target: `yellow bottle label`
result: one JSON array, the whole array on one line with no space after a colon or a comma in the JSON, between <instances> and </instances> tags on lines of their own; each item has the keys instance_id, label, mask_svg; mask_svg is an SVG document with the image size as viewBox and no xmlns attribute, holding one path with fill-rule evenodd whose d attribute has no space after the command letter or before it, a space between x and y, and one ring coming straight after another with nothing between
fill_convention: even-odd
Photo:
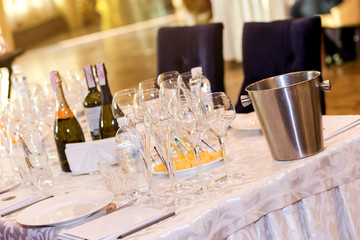
<instances>
[{"instance_id":1,"label":"yellow bottle label","mask_svg":"<svg viewBox=\"0 0 360 240\"><path fill-rule=\"evenodd\" d=\"M56 119L65 119L74 117L74 115L70 108L66 108L61 110L56 111Z\"/></svg>"}]
</instances>

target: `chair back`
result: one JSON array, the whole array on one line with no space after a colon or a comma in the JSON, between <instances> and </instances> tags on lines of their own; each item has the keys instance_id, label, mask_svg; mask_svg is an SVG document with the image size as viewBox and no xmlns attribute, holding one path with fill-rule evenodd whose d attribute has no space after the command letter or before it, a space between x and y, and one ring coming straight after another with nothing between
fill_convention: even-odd
<instances>
[{"instance_id":1,"label":"chair back","mask_svg":"<svg viewBox=\"0 0 360 240\"><path fill-rule=\"evenodd\" d=\"M208 24L182 27L163 27L159 29L157 39L157 70L158 74L164 72L176 70L180 73L189 71L194 67L201 66L204 74L209 80L213 91L224 91L224 71L223 48L223 27L222 23L212 23Z\"/></svg>"},{"instance_id":2,"label":"chair back","mask_svg":"<svg viewBox=\"0 0 360 240\"><path fill-rule=\"evenodd\" d=\"M310 17L277 21L262 23L264 22L248 22L244 24L243 33L243 60L244 82L241 89L238 102L235 109L239 113L244 113L253 111L252 105L243 108L240 99L240 95L247 95L245 88L250 84L263 79L287 73L299 71L312 70L321 71L321 42L322 30L320 17ZM322 106L322 113L325 114L324 93L320 91L321 102Z\"/></svg>"}]
</instances>

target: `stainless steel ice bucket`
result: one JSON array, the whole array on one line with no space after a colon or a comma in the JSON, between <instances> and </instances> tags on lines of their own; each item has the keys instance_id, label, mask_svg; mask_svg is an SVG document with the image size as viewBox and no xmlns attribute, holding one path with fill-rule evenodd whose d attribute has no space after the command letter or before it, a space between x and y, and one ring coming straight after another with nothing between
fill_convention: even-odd
<instances>
[{"instance_id":1,"label":"stainless steel ice bucket","mask_svg":"<svg viewBox=\"0 0 360 240\"><path fill-rule=\"evenodd\" d=\"M276 160L292 160L306 157L320 152L323 148L322 119L320 96L319 90L330 90L330 84L328 80L320 83L320 72L316 71L300 71L277 76L265 79L254 83L246 87L249 96L241 96L241 101L244 106L252 103L264 133L273 158Z\"/></svg>"}]
</instances>

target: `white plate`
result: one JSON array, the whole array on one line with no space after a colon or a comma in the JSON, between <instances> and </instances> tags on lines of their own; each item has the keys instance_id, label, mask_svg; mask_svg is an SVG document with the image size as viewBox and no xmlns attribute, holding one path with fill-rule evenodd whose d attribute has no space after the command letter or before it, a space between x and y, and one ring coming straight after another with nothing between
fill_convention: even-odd
<instances>
[{"instance_id":1,"label":"white plate","mask_svg":"<svg viewBox=\"0 0 360 240\"><path fill-rule=\"evenodd\" d=\"M241 130L261 130L261 128L260 124L258 120L255 112L250 112L252 113L240 114L236 114L236 119L235 117L234 121L229 125L233 128Z\"/></svg>"},{"instance_id":2,"label":"white plate","mask_svg":"<svg viewBox=\"0 0 360 240\"><path fill-rule=\"evenodd\" d=\"M205 170L212 166L214 166L214 165L222 160L223 160L223 158L219 158L219 159L212 161L206 164L202 165L203 170ZM183 175L183 174L187 174L191 173L197 169L194 167L192 168L185 169L177 171L176 170L176 174ZM166 172L153 172L153 175L168 175L168 173ZM228 154L229 156L229 153Z\"/></svg>"},{"instance_id":3,"label":"white plate","mask_svg":"<svg viewBox=\"0 0 360 240\"><path fill-rule=\"evenodd\" d=\"M17 217L17 222L26 226L54 226L63 225L86 217L106 206L113 200L113 193L106 191L78 191L53 197L35 204L22 211Z\"/></svg>"}]
</instances>

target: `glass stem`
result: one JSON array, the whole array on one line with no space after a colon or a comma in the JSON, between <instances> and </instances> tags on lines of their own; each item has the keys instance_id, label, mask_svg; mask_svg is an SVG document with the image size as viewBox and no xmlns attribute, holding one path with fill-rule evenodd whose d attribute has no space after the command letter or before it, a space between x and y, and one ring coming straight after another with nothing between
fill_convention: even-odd
<instances>
[{"instance_id":1,"label":"glass stem","mask_svg":"<svg viewBox=\"0 0 360 240\"><path fill-rule=\"evenodd\" d=\"M224 137L219 137L218 139L220 146L220 147L222 151L224 164L225 166L226 175L230 175L229 171L227 158L225 148L225 144Z\"/></svg>"},{"instance_id":2,"label":"glass stem","mask_svg":"<svg viewBox=\"0 0 360 240\"><path fill-rule=\"evenodd\" d=\"M201 161L200 156L200 150L199 146L197 146L194 148L196 164L198 173L200 178L201 186L204 187L205 185L205 183L203 173Z\"/></svg>"},{"instance_id":3,"label":"glass stem","mask_svg":"<svg viewBox=\"0 0 360 240\"><path fill-rule=\"evenodd\" d=\"M174 193L178 192L177 191L176 180L176 178L173 167L174 167L173 157L172 159L170 151L171 151L171 135L169 132L166 137L165 148L166 154L166 162L168 166L169 170L169 177L171 185L171 188Z\"/></svg>"},{"instance_id":4,"label":"glass stem","mask_svg":"<svg viewBox=\"0 0 360 240\"><path fill-rule=\"evenodd\" d=\"M145 131L143 138L146 138L144 139L145 147L145 154L147 167L149 183L149 193L152 194L153 188L152 183L153 185L152 176L151 161L150 148L151 140L150 135L146 132Z\"/></svg>"}]
</instances>

